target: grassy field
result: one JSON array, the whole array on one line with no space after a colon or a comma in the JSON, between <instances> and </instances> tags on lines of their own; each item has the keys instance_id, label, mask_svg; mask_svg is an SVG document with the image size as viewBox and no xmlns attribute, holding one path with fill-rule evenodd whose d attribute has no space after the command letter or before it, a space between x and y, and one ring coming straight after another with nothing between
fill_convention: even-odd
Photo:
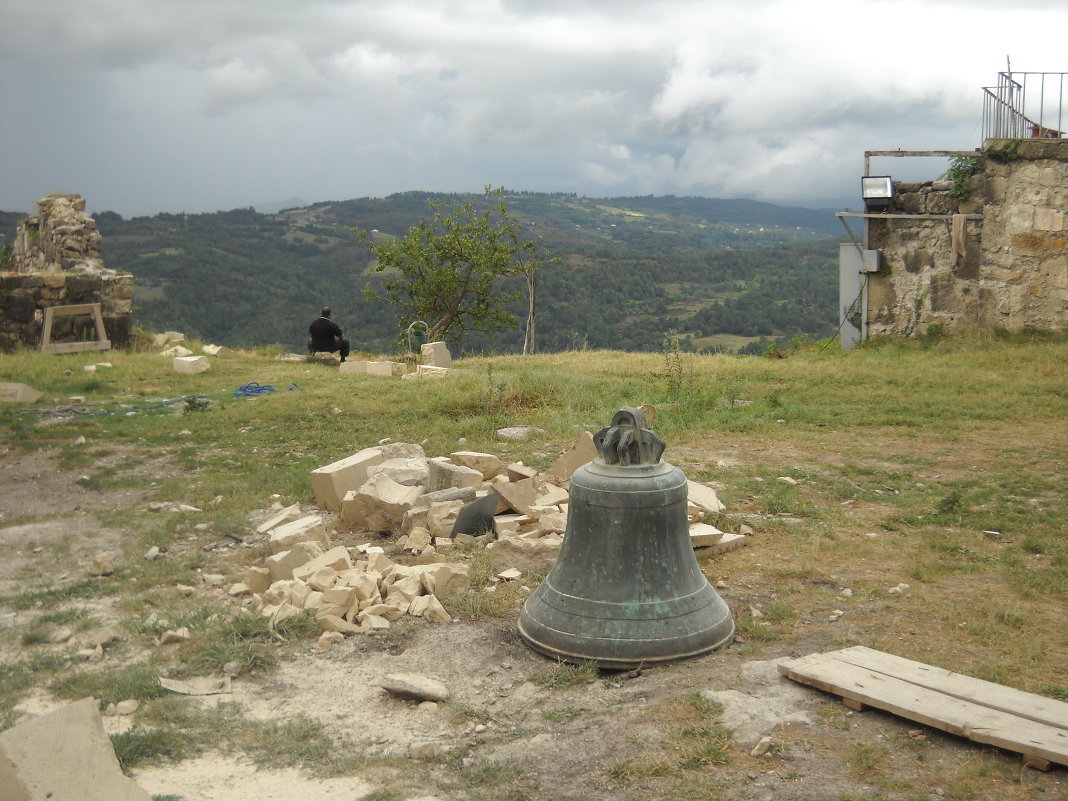
<instances>
[{"instance_id":1,"label":"grassy field","mask_svg":"<svg viewBox=\"0 0 1068 801\"><path fill-rule=\"evenodd\" d=\"M341 375L326 365L278 361L271 352L234 352L213 359L211 371L194 377L173 372L169 359L147 352L51 356L26 351L0 356L0 381L24 382L44 393L39 402L0 408L0 449L5 460L46 451L92 491L138 488L157 501L176 501L204 509L212 531L199 539L169 519L126 507L94 510L100 525L121 530L124 563L112 578L52 585L42 580L0 598L5 610L34 610L33 620L6 631L0 678L0 725L12 725L14 706L37 686L63 697L143 698L146 726L163 719L207 733L224 727L251 752L287 737L243 721L237 712L209 721L160 696L147 674L162 666L134 664L117 677L70 669L70 657L43 644L51 627L87 625L93 600L105 599L137 621L150 607L199 624L200 634L165 665L173 676L210 673L235 660L259 671L286 657L286 646L267 628L229 619L210 606L192 608L173 592L174 570L213 564L204 541L247 532L249 513L272 502L312 504L308 471L384 440L421 443L429 456L476 449L545 469L583 431L597 431L620 406L654 405L653 429L669 444L664 458L717 489L727 511L711 522L730 532L747 525L755 532L748 548L704 566L712 582L724 581L740 635L729 652L754 660L860 644L1068 701L1068 342L1062 336L875 343L852 351L802 346L782 358L583 352L465 359L443 380L405 381ZM946 764L915 764L915 744L885 741L866 749L834 740L844 718L829 706L822 726L844 774L859 776L876 789L866 796L837 792L832 798L926 799L929 787L946 787L947 799L1036 798L1012 756L992 751ZM694 731L680 763L638 748L602 770L604 781L647 798L733 798L729 780L749 764L708 721L715 712L684 694L663 707L664 718ZM116 742L136 759L180 755L188 741L146 743L134 736ZM498 785L472 785L454 798L523 798L514 775L503 769ZM65 518L70 508L30 514L4 503L0 528ZM334 758L308 731L293 736L323 754L278 764L307 764ZM523 596L503 595L487 613L507 619L517 613ZM531 425L542 431L526 440L500 440L498 428ZM152 544L181 556L164 563L139 558ZM545 724L565 725L582 710L564 705ZM1051 778L1042 798L1064 798L1064 783ZM254 394L234 394L251 383L274 388ZM468 603L457 608L487 614L485 604ZM296 625L286 642L311 636ZM571 679L540 676L543 687ZM142 626L134 636L159 636Z\"/></svg>"}]
</instances>

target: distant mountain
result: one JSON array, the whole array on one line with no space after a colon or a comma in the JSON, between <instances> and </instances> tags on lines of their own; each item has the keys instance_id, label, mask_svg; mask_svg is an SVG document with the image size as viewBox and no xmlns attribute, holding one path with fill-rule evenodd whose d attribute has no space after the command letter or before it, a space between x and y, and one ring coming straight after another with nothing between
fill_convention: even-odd
<instances>
[{"instance_id":1,"label":"distant mountain","mask_svg":"<svg viewBox=\"0 0 1068 801\"><path fill-rule=\"evenodd\" d=\"M660 350L668 332L679 332L685 347L732 349L767 337L828 336L836 326L838 227L833 211L783 207L753 201L665 196L588 198L562 193L505 192L511 215L541 237L545 250L560 261L544 268L539 281L539 350L548 351L579 347ZM208 341L237 346L277 344L302 351L308 323L320 306L328 302L357 350L386 353L395 347L402 328L391 307L367 301L362 290L373 277L368 249L356 241L355 230L376 230L399 237L430 212L427 201L479 201L480 196L405 191L388 197L319 202L268 213L247 208L208 214L164 214L126 219L110 211L95 215L104 240L105 265L135 274L135 321L153 330L175 329ZM467 334L462 347L472 350L519 351L523 331L508 331L494 335ZM526 311L523 299L513 309L521 323Z\"/></svg>"}]
</instances>

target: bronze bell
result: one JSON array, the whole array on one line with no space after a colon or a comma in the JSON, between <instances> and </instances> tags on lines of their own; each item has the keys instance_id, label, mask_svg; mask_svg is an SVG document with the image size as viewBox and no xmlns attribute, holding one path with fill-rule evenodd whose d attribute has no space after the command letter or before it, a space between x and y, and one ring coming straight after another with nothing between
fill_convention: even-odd
<instances>
[{"instance_id":1,"label":"bronze bell","mask_svg":"<svg viewBox=\"0 0 1068 801\"><path fill-rule=\"evenodd\" d=\"M687 515L688 482L681 470L660 459L666 444L647 427L641 410L624 406L613 418L612 424L593 436L599 456L572 474L566 531L560 554L544 581L525 603L517 625L522 639L538 652L569 662L592 661L602 668L617 669L696 656L729 643L735 626L729 609L701 571L690 542Z\"/></svg>"}]
</instances>

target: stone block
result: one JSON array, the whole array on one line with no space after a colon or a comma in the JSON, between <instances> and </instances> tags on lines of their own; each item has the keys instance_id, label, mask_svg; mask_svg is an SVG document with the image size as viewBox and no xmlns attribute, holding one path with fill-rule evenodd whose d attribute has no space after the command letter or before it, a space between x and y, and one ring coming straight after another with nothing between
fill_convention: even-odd
<instances>
[{"instance_id":1,"label":"stone block","mask_svg":"<svg viewBox=\"0 0 1068 801\"><path fill-rule=\"evenodd\" d=\"M156 334L153 339L153 347L165 348L169 345L186 341L183 333L172 331L167 331Z\"/></svg>"},{"instance_id":2,"label":"stone block","mask_svg":"<svg viewBox=\"0 0 1068 801\"><path fill-rule=\"evenodd\" d=\"M489 480L501 473L502 465L501 459L493 454L470 451L460 451L450 454L449 459L453 464L477 470L481 473L483 480Z\"/></svg>"},{"instance_id":3,"label":"stone block","mask_svg":"<svg viewBox=\"0 0 1068 801\"><path fill-rule=\"evenodd\" d=\"M464 505L464 501L456 500L454 501L445 501L432 504L427 511L426 520L426 527L434 538L451 536L456 519Z\"/></svg>"},{"instance_id":4,"label":"stone block","mask_svg":"<svg viewBox=\"0 0 1068 801\"><path fill-rule=\"evenodd\" d=\"M34 403L42 396L41 392L25 384L14 382L5 382L0 384L0 402L29 403Z\"/></svg>"},{"instance_id":5,"label":"stone block","mask_svg":"<svg viewBox=\"0 0 1068 801\"><path fill-rule=\"evenodd\" d=\"M534 502L530 507L542 507L559 506L565 504L569 501L569 494L567 490L552 484L546 484L537 494Z\"/></svg>"},{"instance_id":6,"label":"stone block","mask_svg":"<svg viewBox=\"0 0 1068 801\"><path fill-rule=\"evenodd\" d=\"M441 702L448 699L449 691L446 685L441 681L413 673L395 673L384 676L378 683L380 687L395 697L412 700Z\"/></svg>"},{"instance_id":7,"label":"stone block","mask_svg":"<svg viewBox=\"0 0 1068 801\"><path fill-rule=\"evenodd\" d=\"M345 458L311 471L311 480L317 503L324 508L335 512L341 509L342 500L348 492L358 490L367 480L367 471L370 466L379 464L385 460L381 448L367 448Z\"/></svg>"},{"instance_id":8,"label":"stone block","mask_svg":"<svg viewBox=\"0 0 1068 801\"><path fill-rule=\"evenodd\" d=\"M712 545L704 547L700 547L693 549L698 561L720 555L746 545L748 540L747 536L739 534L724 533L721 539L716 543Z\"/></svg>"},{"instance_id":9,"label":"stone block","mask_svg":"<svg viewBox=\"0 0 1068 801\"><path fill-rule=\"evenodd\" d=\"M439 378L448 376L449 368L439 367L422 364L417 366L416 372L410 375L420 378Z\"/></svg>"},{"instance_id":10,"label":"stone block","mask_svg":"<svg viewBox=\"0 0 1068 801\"><path fill-rule=\"evenodd\" d=\"M368 361L362 360L347 360L347 361L339 365L339 373L344 374L366 374Z\"/></svg>"},{"instance_id":11,"label":"stone block","mask_svg":"<svg viewBox=\"0 0 1068 801\"><path fill-rule=\"evenodd\" d=\"M328 568L340 573L354 568L347 549L343 546L337 546L321 554L293 570L293 577L300 580L304 580L311 576L317 571L324 568Z\"/></svg>"},{"instance_id":12,"label":"stone block","mask_svg":"<svg viewBox=\"0 0 1068 801\"><path fill-rule=\"evenodd\" d=\"M569 450L560 456L553 464L546 473L547 477L555 481L569 480L574 471L598 456L591 432L583 432L575 441Z\"/></svg>"},{"instance_id":13,"label":"stone block","mask_svg":"<svg viewBox=\"0 0 1068 801\"><path fill-rule=\"evenodd\" d=\"M284 524L292 522L300 518L301 514L300 504L293 504L267 519L256 528L256 532L260 534L265 534L275 528Z\"/></svg>"},{"instance_id":14,"label":"stone block","mask_svg":"<svg viewBox=\"0 0 1068 801\"><path fill-rule=\"evenodd\" d=\"M203 345L201 349L203 353L209 356L219 356L228 355L232 352L224 346L220 345L209 344L207 345Z\"/></svg>"},{"instance_id":15,"label":"stone block","mask_svg":"<svg viewBox=\"0 0 1068 801\"><path fill-rule=\"evenodd\" d=\"M284 551L266 557L265 564L271 575L273 581L287 580L293 578L293 570L309 561L309 557L300 549L293 549Z\"/></svg>"},{"instance_id":16,"label":"stone block","mask_svg":"<svg viewBox=\"0 0 1068 801\"><path fill-rule=\"evenodd\" d=\"M366 364L365 372L370 375L393 377L399 377L405 374L407 368L403 363L390 361L380 362L368 361Z\"/></svg>"},{"instance_id":17,"label":"stone block","mask_svg":"<svg viewBox=\"0 0 1068 801\"><path fill-rule=\"evenodd\" d=\"M9 801L151 801L150 794L123 774L111 742L105 732L95 698L87 697L50 713L19 724L0 734L0 798Z\"/></svg>"},{"instance_id":18,"label":"stone block","mask_svg":"<svg viewBox=\"0 0 1068 801\"><path fill-rule=\"evenodd\" d=\"M210 370L210 360L205 356L178 356L173 359L173 368L175 372L186 374L199 374Z\"/></svg>"},{"instance_id":19,"label":"stone block","mask_svg":"<svg viewBox=\"0 0 1068 801\"><path fill-rule=\"evenodd\" d=\"M723 538L724 533L713 526L702 523L697 523L689 526L689 533L691 546L696 548L714 545L718 543Z\"/></svg>"},{"instance_id":20,"label":"stone block","mask_svg":"<svg viewBox=\"0 0 1068 801\"><path fill-rule=\"evenodd\" d=\"M428 598L428 603L426 608L423 612L422 617L430 622L445 623L450 622L452 618L436 596L431 594Z\"/></svg>"},{"instance_id":21,"label":"stone block","mask_svg":"<svg viewBox=\"0 0 1068 801\"><path fill-rule=\"evenodd\" d=\"M702 484L692 481L688 481L688 501L701 509L707 513L716 514L725 511L726 507L718 498L716 492L712 489Z\"/></svg>"},{"instance_id":22,"label":"stone block","mask_svg":"<svg viewBox=\"0 0 1068 801\"><path fill-rule=\"evenodd\" d=\"M317 623L327 632L338 632L345 636L351 636L364 631L361 627L351 623L338 616L331 614L323 614L316 617Z\"/></svg>"},{"instance_id":23,"label":"stone block","mask_svg":"<svg viewBox=\"0 0 1068 801\"><path fill-rule=\"evenodd\" d=\"M427 492L433 492L450 488L465 487L480 488L483 480L482 473L478 470L446 461L433 459L428 461L428 469Z\"/></svg>"},{"instance_id":24,"label":"stone block","mask_svg":"<svg viewBox=\"0 0 1068 801\"><path fill-rule=\"evenodd\" d=\"M421 488L425 487L428 477L428 466L426 457L403 457L399 458L386 459L379 464L370 466L367 472L368 480L380 473L384 473L398 483L408 486L417 486Z\"/></svg>"},{"instance_id":25,"label":"stone block","mask_svg":"<svg viewBox=\"0 0 1068 801\"><path fill-rule=\"evenodd\" d=\"M345 522L352 526L372 531L387 532L400 527L405 512L411 509L424 490L420 487L406 486L395 481L387 475L381 473L368 479L358 490L347 493L342 500L342 517Z\"/></svg>"},{"instance_id":26,"label":"stone block","mask_svg":"<svg viewBox=\"0 0 1068 801\"><path fill-rule=\"evenodd\" d=\"M536 502L537 494L533 477L514 481L505 481L503 477L490 483L493 489L498 492L508 508L519 514L526 514L526 510Z\"/></svg>"},{"instance_id":27,"label":"stone block","mask_svg":"<svg viewBox=\"0 0 1068 801\"><path fill-rule=\"evenodd\" d=\"M442 596L456 595L466 591L470 588L469 568L467 564L456 562L448 562L429 565L419 566L421 573L421 581L428 594Z\"/></svg>"},{"instance_id":28,"label":"stone block","mask_svg":"<svg viewBox=\"0 0 1068 801\"><path fill-rule=\"evenodd\" d=\"M499 572L506 569L515 568L526 574L537 572L548 572L558 555L564 538L555 536L546 536L534 539L523 539L512 537L495 541L487 546L494 572Z\"/></svg>"},{"instance_id":29,"label":"stone block","mask_svg":"<svg viewBox=\"0 0 1068 801\"><path fill-rule=\"evenodd\" d=\"M520 461L509 464L506 469L506 474L509 480L514 481L519 481L530 478L534 478L538 472L536 468L525 465Z\"/></svg>"},{"instance_id":30,"label":"stone block","mask_svg":"<svg viewBox=\"0 0 1068 801\"><path fill-rule=\"evenodd\" d=\"M272 551L286 550L298 542L316 542L326 548L331 545L322 519L317 515L309 515L279 526L269 532L269 544Z\"/></svg>"},{"instance_id":31,"label":"stone block","mask_svg":"<svg viewBox=\"0 0 1068 801\"><path fill-rule=\"evenodd\" d=\"M452 366L452 358L445 342L440 341L424 343L421 347L421 356L423 366L442 368L448 368Z\"/></svg>"},{"instance_id":32,"label":"stone block","mask_svg":"<svg viewBox=\"0 0 1068 801\"><path fill-rule=\"evenodd\" d=\"M246 585L252 593L259 594L267 590L272 581L272 575L270 569L266 567L253 566L246 569L241 582Z\"/></svg>"},{"instance_id":33,"label":"stone block","mask_svg":"<svg viewBox=\"0 0 1068 801\"><path fill-rule=\"evenodd\" d=\"M567 517L567 513L555 507L552 510L544 512L538 515L538 529L542 534L564 533L566 529Z\"/></svg>"},{"instance_id":34,"label":"stone block","mask_svg":"<svg viewBox=\"0 0 1068 801\"><path fill-rule=\"evenodd\" d=\"M167 348L159 353L160 356L172 358L177 357L187 357L193 355L193 351L180 345L174 345L174 346Z\"/></svg>"}]
</instances>

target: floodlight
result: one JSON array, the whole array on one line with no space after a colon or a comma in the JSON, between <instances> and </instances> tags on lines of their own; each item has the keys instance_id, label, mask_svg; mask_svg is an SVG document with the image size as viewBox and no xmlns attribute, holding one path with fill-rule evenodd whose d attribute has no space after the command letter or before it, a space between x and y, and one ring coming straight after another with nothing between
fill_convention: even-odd
<instances>
[{"instance_id":1,"label":"floodlight","mask_svg":"<svg viewBox=\"0 0 1068 801\"><path fill-rule=\"evenodd\" d=\"M867 211L882 210L888 207L893 196L893 185L891 176L863 176L861 180L862 197Z\"/></svg>"}]
</instances>

